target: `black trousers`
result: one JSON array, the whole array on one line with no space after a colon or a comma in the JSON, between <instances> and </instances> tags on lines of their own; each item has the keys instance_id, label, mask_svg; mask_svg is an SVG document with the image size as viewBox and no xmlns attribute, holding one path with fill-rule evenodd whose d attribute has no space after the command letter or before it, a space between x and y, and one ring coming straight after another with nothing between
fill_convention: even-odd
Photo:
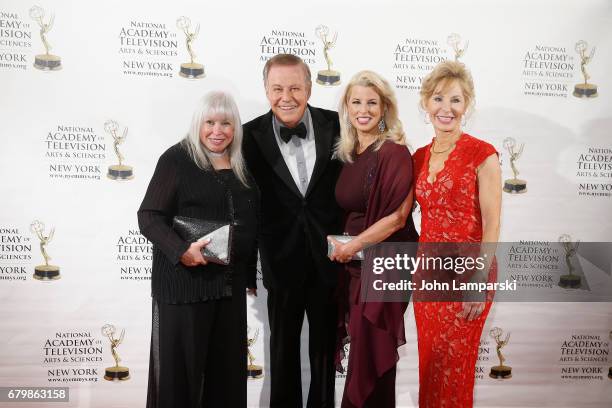
<instances>
[{"instance_id":1,"label":"black trousers","mask_svg":"<svg viewBox=\"0 0 612 408\"><path fill-rule=\"evenodd\" d=\"M153 319L147 402L147 408L160 408L247 407L247 390L246 306L245 291L241 291L235 290L234 297L189 304L164 304L153 299Z\"/></svg>"},{"instance_id":2,"label":"black trousers","mask_svg":"<svg viewBox=\"0 0 612 408\"><path fill-rule=\"evenodd\" d=\"M302 399L301 363L300 358L300 337L305 312L309 323L309 354L311 373L311 380L308 394L307 407L334 407L335 369L334 365L337 313L337 307L333 288L320 285L307 285L301 288L270 288L267 299L270 330L270 380L271 384L270 407L294 408L303 406Z\"/></svg>"}]
</instances>

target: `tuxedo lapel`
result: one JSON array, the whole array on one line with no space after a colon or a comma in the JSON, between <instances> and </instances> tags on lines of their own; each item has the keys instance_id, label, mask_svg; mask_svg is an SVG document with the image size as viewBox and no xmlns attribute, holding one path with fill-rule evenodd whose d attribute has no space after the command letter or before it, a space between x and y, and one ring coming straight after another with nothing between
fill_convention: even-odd
<instances>
[{"instance_id":1,"label":"tuxedo lapel","mask_svg":"<svg viewBox=\"0 0 612 408\"><path fill-rule=\"evenodd\" d=\"M315 135L316 155L316 160L312 175L310 179L306 194L307 197L323 173L331 157L331 153L333 148L332 144L334 136L333 133L333 126L334 122L328 120L315 108L309 106Z\"/></svg>"},{"instance_id":2,"label":"tuxedo lapel","mask_svg":"<svg viewBox=\"0 0 612 408\"><path fill-rule=\"evenodd\" d=\"M254 137L263 155L275 172L287 186L295 194L301 197L302 195L295 183L283 158L277 143L272 124L272 112L270 111L263 119L263 126L259 129L254 129L253 132ZM317 157L318 155L318 146L317 148Z\"/></svg>"}]
</instances>

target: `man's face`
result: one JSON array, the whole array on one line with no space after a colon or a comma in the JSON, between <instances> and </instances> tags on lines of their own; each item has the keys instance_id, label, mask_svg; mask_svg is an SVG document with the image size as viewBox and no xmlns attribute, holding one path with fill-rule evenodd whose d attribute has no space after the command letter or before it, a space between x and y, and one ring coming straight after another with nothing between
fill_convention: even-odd
<instances>
[{"instance_id":1,"label":"man's face","mask_svg":"<svg viewBox=\"0 0 612 408\"><path fill-rule=\"evenodd\" d=\"M292 128L298 125L304 114L310 94L310 87L306 82L306 78L305 73L302 67L298 65L274 65L269 69L266 86L266 95L268 99L272 110L277 119L285 126Z\"/></svg>"}]
</instances>

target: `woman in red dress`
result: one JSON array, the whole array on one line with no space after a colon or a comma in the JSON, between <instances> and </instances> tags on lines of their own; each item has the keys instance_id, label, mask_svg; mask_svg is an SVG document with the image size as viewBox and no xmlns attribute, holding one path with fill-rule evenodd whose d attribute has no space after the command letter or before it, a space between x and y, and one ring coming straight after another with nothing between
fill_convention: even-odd
<instances>
[{"instance_id":1,"label":"woman in red dress","mask_svg":"<svg viewBox=\"0 0 612 408\"><path fill-rule=\"evenodd\" d=\"M410 214L413 202L412 183L412 160L398 116L396 99L388 82L372 71L362 71L355 75L347 86L340 103L341 136L336 151L337 157L345 163L336 185L336 200L345 211L344 232L355 237L350 243L342 244L330 238L336 247L330 259L346 264L339 277L340 351L347 331L350 339L350 348L342 407L395 407L395 377L398 358L397 347L405 343L403 316L408 302L363 302L360 293L362 282L360 261L351 261L352 256L368 245L386 241L398 242L417 241L418 237Z\"/></svg>"},{"instance_id":2,"label":"woman in red dress","mask_svg":"<svg viewBox=\"0 0 612 408\"><path fill-rule=\"evenodd\" d=\"M435 131L435 136L430 144L417 150L414 155L415 196L422 212L420 243L464 243L497 242L499 234L501 199L501 187L500 166L495 148L490 144L464 133L461 128L462 120L474 102L474 88L470 73L461 62L446 61L437 65L422 83L420 103ZM421 408L472 407L476 360L482 329L491 306L490 298L475 302L461 301L427 301L427 293L414 293L413 300L418 339L419 361L419 404ZM496 280L496 265L494 261L481 280ZM417 285L425 278L421 269L414 278Z\"/></svg>"}]
</instances>

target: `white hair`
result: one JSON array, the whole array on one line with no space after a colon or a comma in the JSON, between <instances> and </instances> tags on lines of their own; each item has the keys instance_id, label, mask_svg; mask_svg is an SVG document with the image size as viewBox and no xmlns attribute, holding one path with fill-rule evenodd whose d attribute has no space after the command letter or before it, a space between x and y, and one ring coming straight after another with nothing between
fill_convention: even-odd
<instances>
[{"instance_id":1,"label":"white hair","mask_svg":"<svg viewBox=\"0 0 612 408\"><path fill-rule=\"evenodd\" d=\"M215 116L219 116L223 117L233 125L234 131L234 135L233 140L229 147L230 166L237 178L246 186L248 185L243 157L241 147L243 134L241 120L237 106L231 95L220 91L214 91L206 94L199 102L193 114L189 131L181 143L198 167L204 170L211 170L212 168L209 151L202 143L200 139L200 133L203 122L208 118Z\"/></svg>"}]
</instances>

